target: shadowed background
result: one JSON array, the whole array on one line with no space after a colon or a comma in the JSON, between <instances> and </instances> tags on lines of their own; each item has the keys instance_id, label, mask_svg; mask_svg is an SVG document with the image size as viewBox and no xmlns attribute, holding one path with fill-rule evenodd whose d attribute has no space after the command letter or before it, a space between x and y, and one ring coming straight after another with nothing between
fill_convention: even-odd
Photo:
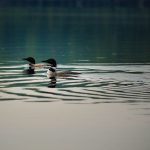
<instances>
[{"instance_id":1,"label":"shadowed background","mask_svg":"<svg viewBox=\"0 0 150 150\"><path fill-rule=\"evenodd\" d=\"M73 62L81 60L87 60L90 62L119 62L123 63L136 62L149 62L150 56L150 52L149 50L150 46L149 42L150 36L150 19L149 6L150 2L147 0L131 0L133 1L125 0L56 0L10 0L4 1L4 0L0 2L1 9L0 10L0 43L1 61L6 60L17 60L27 56L33 56L40 60L49 57L55 57L60 63Z\"/></svg>"}]
</instances>

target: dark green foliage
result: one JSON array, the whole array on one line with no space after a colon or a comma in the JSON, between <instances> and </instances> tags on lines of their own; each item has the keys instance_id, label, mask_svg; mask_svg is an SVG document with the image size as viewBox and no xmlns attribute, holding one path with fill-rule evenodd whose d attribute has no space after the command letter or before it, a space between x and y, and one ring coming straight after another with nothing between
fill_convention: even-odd
<instances>
[{"instance_id":1,"label":"dark green foliage","mask_svg":"<svg viewBox=\"0 0 150 150\"><path fill-rule=\"evenodd\" d=\"M25 7L59 7L89 7L93 8L98 7L112 7L116 6L123 7L140 7L138 8L145 7L150 7L150 0L1 0L0 3L0 7L20 6Z\"/></svg>"}]
</instances>

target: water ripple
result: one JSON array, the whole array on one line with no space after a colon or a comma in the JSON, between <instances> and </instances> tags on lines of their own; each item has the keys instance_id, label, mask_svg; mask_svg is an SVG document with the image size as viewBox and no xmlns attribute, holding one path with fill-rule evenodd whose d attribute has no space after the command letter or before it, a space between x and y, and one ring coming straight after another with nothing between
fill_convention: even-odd
<instances>
[{"instance_id":1,"label":"water ripple","mask_svg":"<svg viewBox=\"0 0 150 150\"><path fill-rule=\"evenodd\" d=\"M65 70L70 69L73 71L80 72L81 74L77 76L72 76L64 78L57 78L57 84L56 88L48 88L49 79L47 79L45 75L44 70L36 70L36 74L30 76L22 74L23 65L8 65L0 64L0 101L22 100L28 102L51 102L60 101L78 103L83 104L88 103L92 104L109 103L126 103L130 104L132 103L136 104L141 103L150 103L150 74L149 65L133 65L124 65L120 64L116 65L104 64L84 64L76 65L72 64L68 65L59 65L58 68L60 70Z\"/></svg>"}]
</instances>

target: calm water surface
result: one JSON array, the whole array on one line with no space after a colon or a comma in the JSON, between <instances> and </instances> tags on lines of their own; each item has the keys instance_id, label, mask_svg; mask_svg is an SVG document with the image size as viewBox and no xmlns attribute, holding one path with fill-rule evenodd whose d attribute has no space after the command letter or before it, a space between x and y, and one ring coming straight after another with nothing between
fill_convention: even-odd
<instances>
[{"instance_id":1,"label":"calm water surface","mask_svg":"<svg viewBox=\"0 0 150 150\"><path fill-rule=\"evenodd\" d=\"M148 142L150 138L149 128L150 118L150 47L149 41L150 25L148 13L135 10L114 12L106 11L89 11L73 12L69 13L65 11L55 13L49 10L40 13L36 13L32 10L23 12L20 10L1 10L0 19L0 110L1 114L0 117L2 121L0 126L1 140L0 144L2 149L31 149L62 149L63 146L65 150L84 149L92 149L96 150L103 149L142 150L149 150L150 146ZM30 76L22 74L26 63L21 59L29 56L33 56L39 64L44 59L54 57L58 62L58 71L69 70L82 73L76 76L72 76L65 78L57 78L57 83L56 88L48 88L49 79L46 76L46 70L42 69L36 69L36 74Z\"/></svg>"}]
</instances>

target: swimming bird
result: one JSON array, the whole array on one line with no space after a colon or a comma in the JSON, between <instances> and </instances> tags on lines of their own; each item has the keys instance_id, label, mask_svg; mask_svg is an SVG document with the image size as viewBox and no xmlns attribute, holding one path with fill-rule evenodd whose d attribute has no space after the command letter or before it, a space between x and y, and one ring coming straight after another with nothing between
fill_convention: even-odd
<instances>
[{"instance_id":1,"label":"swimming bird","mask_svg":"<svg viewBox=\"0 0 150 150\"><path fill-rule=\"evenodd\" d=\"M55 59L53 58L48 59L41 62L47 63L47 65L43 68L47 68L48 69L47 72L47 77L51 79L52 78L57 76L60 77L68 77L74 75L76 75L81 74L77 72L67 71L56 72L57 63Z\"/></svg>"},{"instance_id":2,"label":"swimming bird","mask_svg":"<svg viewBox=\"0 0 150 150\"><path fill-rule=\"evenodd\" d=\"M48 64L43 68L47 68L48 69L47 72L47 77L50 79L54 77L56 77L57 73L56 75L56 70L57 64L55 59L51 58L43 61L41 61Z\"/></svg>"},{"instance_id":3,"label":"swimming bird","mask_svg":"<svg viewBox=\"0 0 150 150\"><path fill-rule=\"evenodd\" d=\"M23 58L23 60L25 60L29 62L28 67L28 69L24 70L23 73L28 74L34 74L35 73L34 69L35 59L32 57L26 57L28 58Z\"/></svg>"}]
</instances>

